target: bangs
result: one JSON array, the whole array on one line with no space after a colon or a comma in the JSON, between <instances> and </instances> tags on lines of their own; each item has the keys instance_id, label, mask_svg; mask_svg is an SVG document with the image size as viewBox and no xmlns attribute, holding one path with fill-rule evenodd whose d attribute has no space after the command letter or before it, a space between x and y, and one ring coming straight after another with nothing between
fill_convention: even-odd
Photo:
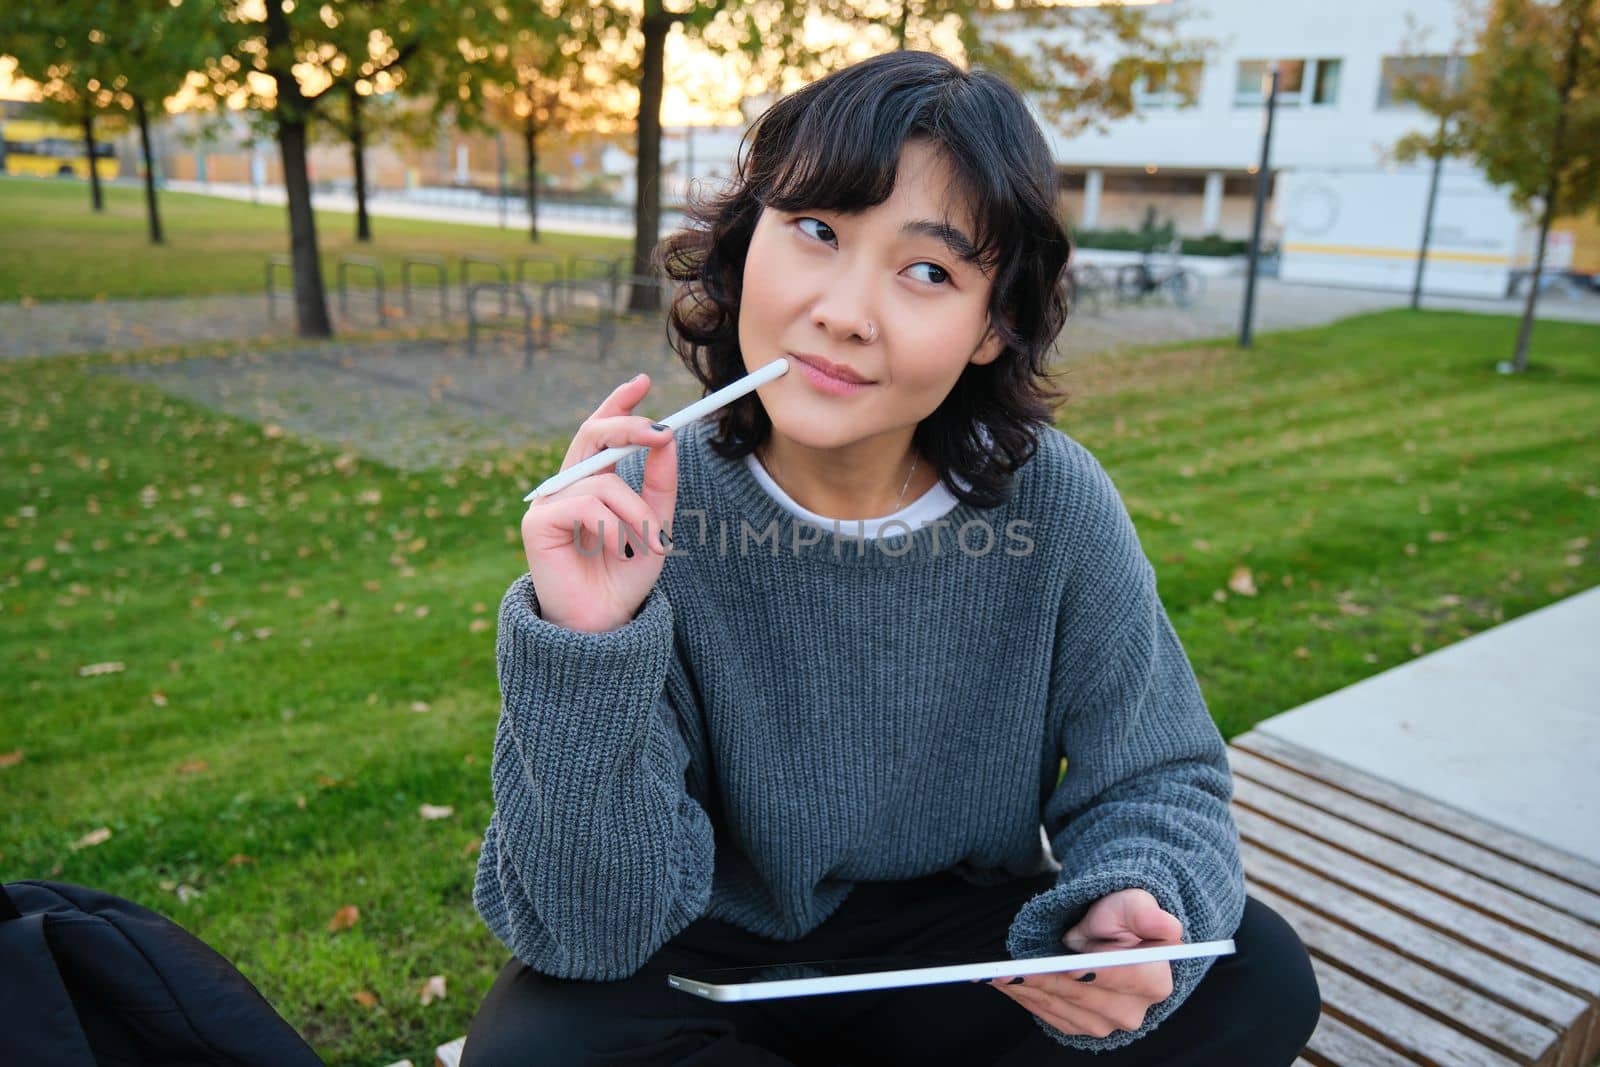
<instances>
[{"instance_id":1,"label":"bangs","mask_svg":"<svg viewBox=\"0 0 1600 1067\"><path fill-rule=\"evenodd\" d=\"M893 194L903 145L912 140L925 140L937 150L952 174L945 211L965 207L972 219L972 253L963 257L991 275L1005 249L1019 250L1027 221L1038 209L1018 201L1016 175L1000 162L1007 156L995 134L1006 126L993 112L992 89L980 76L961 82L907 79L885 62L880 86L870 78L830 85L826 79L802 89L768 111L753 130L749 158L741 170L752 196L763 206L786 212L815 209L857 214L881 204Z\"/></svg>"}]
</instances>

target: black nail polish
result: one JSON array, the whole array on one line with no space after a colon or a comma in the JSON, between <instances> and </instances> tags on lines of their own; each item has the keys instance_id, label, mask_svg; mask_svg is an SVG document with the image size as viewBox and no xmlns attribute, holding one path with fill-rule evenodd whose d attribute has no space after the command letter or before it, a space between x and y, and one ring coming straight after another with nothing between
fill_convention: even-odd
<instances>
[{"instance_id":1,"label":"black nail polish","mask_svg":"<svg viewBox=\"0 0 1600 1067\"><path fill-rule=\"evenodd\" d=\"M1010 985L1023 984L1026 979L1022 976L1013 977L1008 984Z\"/></svg>"},{"instance_id":2,"label":"black nail polish","mask_svg":"<svg viewBox=\"0 0 1600 1067\"><path fill-rule=\"evenodd\" d=\"M1090 983L1094 981L1096 977L1096 972L1089 972L1077 978L1076 981L1083 983Z\"/></svg>"},{"instance_id":3,"label":"black nail polish","mask_svg":"<svg viewBox=\"0 0 1600 1067\"><path fill-rule=\"evenodd\" d=\"M624 545L624 553L626 558L633 558L635 554L634 550L632 547L631 543Z\"/></svg>"},{"instance_id":4,"label":"black nail polish","mask_svg":"<svg viewBox=\"0 0 1600 1067\"><path fill-rule=\"evenodd\" d=\"M665 532L666 531L658 531L658 538L661 545L664 549L669 549L673 546L671 540Z\"/></svg>"},{"instance_id":5,"label":"black nail polish","mask_svg":"<svg viewBox=\"0 0 1600 1067\"><path fill-rule=\"evenodd\" d=\"M660 432L668 430L669 428L665 423L652 423L651 428L656 431Z\"/></svg>"}]
</instances>

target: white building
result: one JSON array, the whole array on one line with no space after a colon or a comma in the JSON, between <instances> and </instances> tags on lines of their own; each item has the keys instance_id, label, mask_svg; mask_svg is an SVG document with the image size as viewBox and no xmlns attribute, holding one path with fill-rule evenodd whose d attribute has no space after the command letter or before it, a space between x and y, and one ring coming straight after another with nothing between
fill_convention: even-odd
<instances>
[{"instance_id":1,"label":"white building","mask_svg":"<svg viewBox=\"0 0 1600 1067\"><path fill-rule=\"evenodd\" d=\"M1454 37L1456 0L1344 0L1336 4L1267 0L1175 0L1185 36L1211 38L1217 45L1197 70L1183 70L1176 75L1198 89L1193 105L1183 106L1173 85L1139 85L1139 115L1114 122L1106 132L1085 132L1069 139L1050 133L1069 190L1067 205L1076 225L1087 229L1137 226L1148 203L1176 221L1180 234L1247 236L1262 134L1265 75L1274 63L1282 72L1271 158L1271 170L1369 168L1381 165L1380 152L1407 132L1425 127L1425 116L1415 107L1394 101L1392 90L1410 19L1428 31L1427 42L1443 54Z\"/></svg>"},{"instance_id":2,"label":"white building","mask_svg":"<svg viewBox=\"0 0 1600 1067\"><path fill-rule=\"evenodd\" d=\"M1383 155L1404 134L1433 127L1420 108L1394 99L1396 79L1418 61L1444 73L1460 61L1447 56L1457 35L1457 0L1343 0L1335 4L1266 0L1163 0L1181 17L1181 35L1215 42L1202 63L1176 71L1165 84L1137 86L1138 115L1068 138L1045 125L1063 176L1065 212L1078 229L1137 228L1151 207L1185 236L1248 237L1251 225L1269 70L1281 75L1269 164L1272 180L1265 240L1283 243L1282 277L1387 287L1408 287L1423 224L1427 167L1388 164ZM1490 295L1504 290L1525 221L1470 165L1451 163L1441 186L1426 287ZM1408 43L1429 57L1401 59ZM1183 103L1178 84L1194 88L1194 101Z\"/></svg>"}]
</instances>

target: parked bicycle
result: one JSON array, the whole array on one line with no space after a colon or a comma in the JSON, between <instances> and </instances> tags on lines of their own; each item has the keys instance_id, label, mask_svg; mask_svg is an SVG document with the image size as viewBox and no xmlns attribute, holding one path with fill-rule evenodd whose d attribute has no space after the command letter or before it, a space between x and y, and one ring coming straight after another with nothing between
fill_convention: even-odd
<instances>
[{"instance_id":1,"label":"parked bicycle","mask_svg":"<svg viewBox=\"0 0 1600 1067\"><path fill-rule=\"evenodd\" d=\"M1092 265L1076 264L1068 267L1063 273L1061 283L1070 313L1082 308L1097 316L1102 312L1105 294L1111 290L1113 284L1104 271Z\"/></svg>"},{"instance_id":2,"label":"parked bicycle","mask_svg":"<svg viewBox=\"0 0 1600 1067\"><path fill-rule=\"evenodd\" d=\"M1118 300L1124 303L1140 300L1153 293L1164 293L1170 296L1176 306L1187 309L1201 293L1204 285L1199 275L1181 265L1181 242L1174 240L1165 251L1166 265L1155 265L1153 254L1147 252L1141 262L1124 265L1117 270L1115 287Z\"/></svg>"}]
</instances>

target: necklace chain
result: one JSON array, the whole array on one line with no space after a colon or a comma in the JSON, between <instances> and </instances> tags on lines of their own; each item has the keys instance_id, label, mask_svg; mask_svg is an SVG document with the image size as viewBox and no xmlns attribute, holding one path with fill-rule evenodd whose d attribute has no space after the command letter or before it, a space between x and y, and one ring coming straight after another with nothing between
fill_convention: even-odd
<instances>
[{"instance_id":1,"label":"necklace chain","mask_svg":"<svg viewBox=\"0 0 1600 1067\"><path fill-rule=\"evenodd\" d=\"M902 488L894 510L899 511L902 505L912 476L916 468L918 458L914 455L912 464Z\"/></svg>"},{"instance_id":2,"label":"necklace chain","mask_svg":"<svg viewBox=\"0 0 1600 1067\"><path fill-rule=\"evenodd\" d=\"M910 482L918 463L919 458L914 454L912 464L900 491L894 510L896 513L900 510L909 487ZM772 466L770 459L764 462L770 471Z\"/></svg>"}]
</instances>

